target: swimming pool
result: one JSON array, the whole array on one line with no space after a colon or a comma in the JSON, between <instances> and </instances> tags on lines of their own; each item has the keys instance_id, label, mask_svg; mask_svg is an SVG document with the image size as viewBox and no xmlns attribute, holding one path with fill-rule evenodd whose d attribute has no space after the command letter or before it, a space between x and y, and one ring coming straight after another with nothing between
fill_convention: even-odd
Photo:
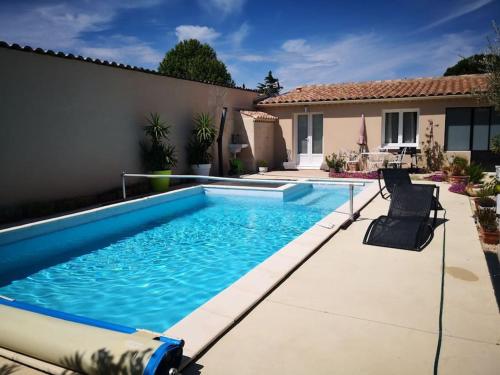
<instances>
[{"instance_id":1,"label":"swimming pool","mask_svg":"<svg viewBox=\"0 0 500 375\"><path fill-rule=\"evenodd\" d=\"M294 185L288 194L276 195L273 189L222 189L200 187L169 195L169 200L158 202L151 198L149 205L135 207L125 204L111 216L94 215L84 220L78 217L61 229L61 222L49 223L53 227L41 232L33 229L19 237L14 231L0 235L0 294L12 298L44 307L114 323L160 331L172 326L348 200L348 186Z\"/></svg>"}]
</instances>

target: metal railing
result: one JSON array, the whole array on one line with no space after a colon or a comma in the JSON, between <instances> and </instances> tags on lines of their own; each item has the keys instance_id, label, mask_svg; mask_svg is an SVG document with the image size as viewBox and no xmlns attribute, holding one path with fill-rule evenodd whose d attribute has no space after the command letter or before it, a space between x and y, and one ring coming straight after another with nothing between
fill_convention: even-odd
<instances>
[{"instance_id":1,"label":"metal railing","mask_svg":"<svg viewBox=\"0 0 500 375\"><path fill-rule=\"evenodd\" d=\"M126 177L139 178L163 178L182 179L203 180L202 185L204 181L227 182L250 183L269 184L284 184L307 185L342 185L349 186L349 212L350 220L354 221L354 206L353 202L354 198L354 186L364 186L365 182L354 182L334 181L317 179L315 180L302 180L280 179L262 179L240 178L221 177L213 176L187 175L166 175L144 174L137 174L124 172L121 174L122 180L122 193L124 201L127 197L126 192Z\"/></svg>"}]
</instances>

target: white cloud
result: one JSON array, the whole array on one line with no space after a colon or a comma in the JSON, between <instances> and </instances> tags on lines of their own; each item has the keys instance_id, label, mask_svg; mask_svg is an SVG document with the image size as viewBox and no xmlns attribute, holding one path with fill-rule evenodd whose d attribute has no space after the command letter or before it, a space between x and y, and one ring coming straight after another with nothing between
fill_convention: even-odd
<instances>
[{"instance_id":1,"label":"white cloud","mask_svg":"<svg viewBox=\"0 0 500 375\"><path fill-rule=\"evenodd\" d=\"M155 68L161 60L162 54L152 48L145 42L133 37L117 35L89 43L83 39L83 33L100 31L109 29L120 10L126 9L150 7L157 4L162 0L122 1L115 0L109 1L103 1L90 0L83 2L62 2L55 4L45 4L21 8L0 4L0 39L12 43L68 52L96 58L105 59L133 65L147 65Z\"/></svg>"},{"instance_id":2,"label":"white cloud","mask_svg":"<svg viewBox=\"0 0 500 375\"><path fill-rule=\"evenodd\" d=\"M44 4L20 8L6 4L0 4L0 39L12 42L38 47L54 49L63 49L70 48L82 42L81 37L82 33L105 30L110 27L111 23L121 9L140 8L149 7L157 4L162 0L122 1L105 1L90 0L83 2L62 2L55 4Z\"/></svg>"},{"instance_id":3,"label":"white cloud","mask_svg":"<svg viewBox=\"0 0 500 375\"><path fill-rule=\"evenodd\" d=\"M212 28L206 26L188 25L181 25L176 28L175 32L179 41L191 39L196 39L202 42L208 43L212 42L220 36L220 33L217 32Z\"/></svg>"},{"instance_id":4,"label":"white cloud","mask_svg":"<svg viewBox=\"0 0 500 375\"><path fill-rule=\"evenodd\" d=\"M451 10L451 11L448 15L441 18L417 30L417 32L424 31L434 28L440 25L475 11L479 9L492 2L494 0L476 0L472 1L463 2L456 8Z\"/></svg>"},{"instance_id":5,"label":"white cloud","mask_svg":"<svg viewBox=\"0 0 500 375\"><path fill-rule=\"evenodd\" d=\"M98 44L99 46L94 47L88 46L82 46L79 52L86 56L90 56L103 60L107 60L127 63L131 62L135 65L157 67L157 66L164 56L162 53L154 49L144 42L134 37L128 37L121 35L114 35L106 41Z\"/></svg>"},{"instance_id":6,"label":"white cloud","mask_svg":"<svg viewBox=\"0 0 500 375\"><path fill-rule=\"evenodd\" d=\"M198 0L200 5L207 11L212 14L217 15L224 17L231 14L239 13L242 9L247 0Z\"/></svg>"},{"instance_id":7,"label":"white cloud","mask_svg":"<svg viewBox=\"0 0 500 375\"><path fill-rule=\"evenodd\" d=\"M297 53L304 52L308 47L306 44L306 40L304 39L292 39L284 42L281 48L285 51L288 52L293 53Z\"/></svg>"},{"instance_id":8,"label":"white cloud","mask_svg":"<svg viewBox=\"0 0 500 375\"><path fill-rule=\"evenodd\" d=\"M272 59L268 57L263 55L255 54L243 54L241 55L237 55L236 58L237 59L241 61L248 62L256 62L269 61Z\"/></svg>"},{"instance_id":9,"label":"white cloud","mask_svg":"<svg viewBox=\"0 0 500 375\"><path fill-rule=\"evenodd\" d=\"M250 27L245 21L236 31L231 34L230 34L229 38L231 42L235 47L239 47L242 43L245 38L249 35Z\"/></svg>"},{"instance_id":10,"label":"white cloud","mask_svg":"<svg viewBox=\"0 0 500 375\"><path fill-rule=\"evenodd\" d=\"M309 43L302 39L287 42L282 47L283 51L274 57L279 63L276 70L276 75L288 89L305 84L356 81L379 79L391 79L414 75L425 76L442 75L446 67L454 64L462 56L473 54L484 42L484 36L463 32L464 33L442 35L425 41L409 41L395 42L387 38L373 33L347 36L343 38L332 42L316 43Z\"/></svg>"}]
</instances>

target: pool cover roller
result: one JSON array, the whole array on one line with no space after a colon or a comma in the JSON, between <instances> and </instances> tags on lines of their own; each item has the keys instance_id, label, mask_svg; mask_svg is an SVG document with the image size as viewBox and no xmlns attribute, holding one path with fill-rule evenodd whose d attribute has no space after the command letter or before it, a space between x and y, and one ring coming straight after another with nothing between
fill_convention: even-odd
<instances>
[{"instance_id":1,"label":"pool cover roller","mask_svg":"<svg viewBox=\"0 0 500 375\"><path fill-rule=\"evenodd\" d=\"M125 373L150 375L159 373L167 374L171 368L178 368L182 357L183 341L171 339L151 332L82 317L40 307L9 299L0 296L0 347L71 370L88 374L103 373L121 368Z\"/></svg>"}]
</instances>

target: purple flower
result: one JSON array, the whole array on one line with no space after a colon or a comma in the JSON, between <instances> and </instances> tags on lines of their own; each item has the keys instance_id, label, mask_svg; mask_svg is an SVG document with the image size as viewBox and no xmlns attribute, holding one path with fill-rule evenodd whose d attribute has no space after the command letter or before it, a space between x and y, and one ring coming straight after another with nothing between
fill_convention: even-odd
<instances>
[{"instance_id":1,"label":"purple flower","mask_svg":"<svg viewBox=\"0 0 500 375\"><path fill-rule=\"evenodd\" d=\"M430 180L434 182L442 182L444 178L443 179L443 175L439 174L435 174L430 176Z\"/></svg>"},{"instance_id":2,"label":"purple flower","mask_svg":"<svg viewBox=\"0 0 500 375\"><path fill-rule=\"evenodd\" d=\"M466 190L466 184L458 183L454 184L452 184L448 190L451 192L459 194L465 194Z\"/></svg>"},{"instance_id":3,"label":"purple flower","mask_svg":"<svg viewBox=\"0 0 500 375\"><path fill-rule=\"evenodd\" d=\"M372 171L370 172L330 172L329 176L333 178L351 178L370 179L377 179L378 177L377 171Z\"/></svg>"}]
</instances>

